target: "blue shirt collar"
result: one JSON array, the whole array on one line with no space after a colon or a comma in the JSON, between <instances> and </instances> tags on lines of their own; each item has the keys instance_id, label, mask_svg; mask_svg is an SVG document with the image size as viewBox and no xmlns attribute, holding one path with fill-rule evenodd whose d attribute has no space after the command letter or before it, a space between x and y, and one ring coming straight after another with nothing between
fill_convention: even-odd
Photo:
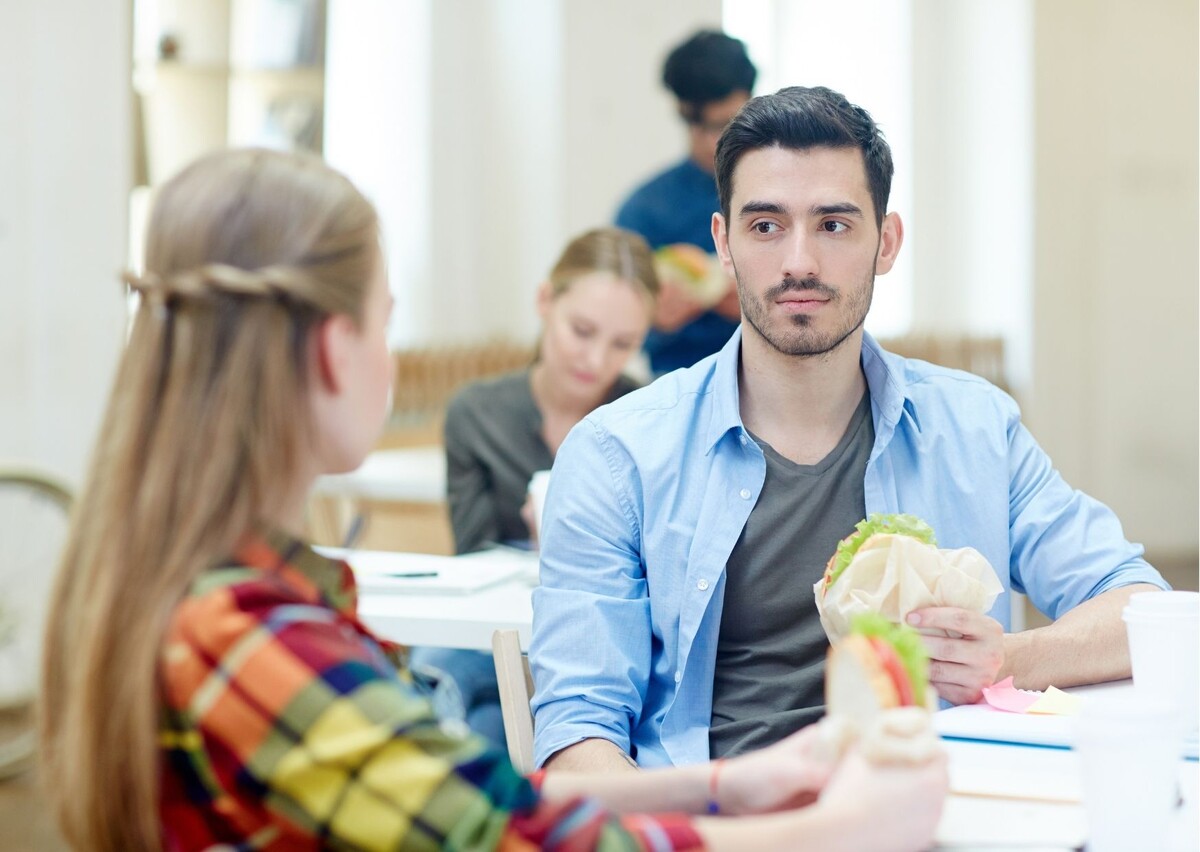
<instances>
[{"instance_id":1,"label":"blue shirt collar","mask_svg":"<svg viewBox=\"0 0 1200 852\"><path fill-rule=\"evenodd\" d=\"M916 430L920 431L916 412L904 374L904 359L883 350L871 335L864 331L861 360L871 399L876 435L876 451L887 444L901 419L907 415ZM742 330L740 324L729 340L717 354L712 377L713 402L706 441L706 452L710 452L729 430L743 431L740 415L738 378Z\"/></svg>"}]
</instances>

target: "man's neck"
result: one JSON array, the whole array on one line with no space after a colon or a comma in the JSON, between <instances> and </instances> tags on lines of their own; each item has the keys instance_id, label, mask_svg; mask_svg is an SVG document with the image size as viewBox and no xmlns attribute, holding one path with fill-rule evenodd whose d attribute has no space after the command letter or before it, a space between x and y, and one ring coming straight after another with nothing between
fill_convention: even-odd
<instances>
[{"instance_id":1,"label":"man's neck","mask_svg":"<svg viewBox=\"0 0 1200 852\"><path fill-rule=\"evenodd\" d=\"M754 331L744 325L738 376L740 413L745 427L782 455L799 464L815 464L827 456L841 439L866 389L866 381L861 368L861 327L832 351L821 355L803 357L786 355L773 348Z\"/></svg>"}]
</instances>

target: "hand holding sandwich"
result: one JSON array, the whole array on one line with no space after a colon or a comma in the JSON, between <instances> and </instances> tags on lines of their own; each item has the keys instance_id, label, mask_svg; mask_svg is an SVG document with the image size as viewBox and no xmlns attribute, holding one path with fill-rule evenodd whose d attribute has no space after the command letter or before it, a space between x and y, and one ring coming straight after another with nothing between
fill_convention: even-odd
<instances>
[{"instance_id":1,"label":"hand holding sandwich","mask_svg":"<svg viewBox=\"0 0 1200 852\"><path fill-rule=\"evenodd\" d=\"M906 621L924 632L923 641L930 655L929 681L941 697L956 705L974 703L982 697L982 688L996 682L1005 660L1003 629L999 622L981 613L955 607L944 606L919 609L908 614ZM936 634L944 630L945 636Z\"/></svg>"},{"instance_id":2,"label":"hand holding sandwich","mask_svg":"<svg viewBox=\"0 0 1200 852\"><path fill-rule=\"evenodd\" d=\"M839 724L854 740L820 797L821 805L836 813L860 808L871 817L855 826L859 834L848 848L897 849L925 848L933 837L948 787L945 752L933 729L931 708L937 701L929 682L929 658L921 638L912 627L893 623L875 612L852 618L850 632L831 648L826 669L826 695L827 715L821 724Z\"/></svg>"}]
</instances>

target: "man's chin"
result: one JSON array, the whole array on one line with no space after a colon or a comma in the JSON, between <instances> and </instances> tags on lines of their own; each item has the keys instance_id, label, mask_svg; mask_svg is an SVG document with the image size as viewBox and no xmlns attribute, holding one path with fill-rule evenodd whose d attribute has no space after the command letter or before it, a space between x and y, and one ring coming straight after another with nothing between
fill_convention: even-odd
<instances>
[{"instance_id":1,"label":"man's chin","mask_svg":"<svg viewBox=\"0 0 1200 852\"><path fill-rule=\"evenodd\" d=\"M779 335L772 335L766 338L767 342L780 353L791 357L804 358L812 358L830 355L847 344L853 335L855 328L841 335L819 335L807 334L799 336Z\"/></svg>"}]
</instances>

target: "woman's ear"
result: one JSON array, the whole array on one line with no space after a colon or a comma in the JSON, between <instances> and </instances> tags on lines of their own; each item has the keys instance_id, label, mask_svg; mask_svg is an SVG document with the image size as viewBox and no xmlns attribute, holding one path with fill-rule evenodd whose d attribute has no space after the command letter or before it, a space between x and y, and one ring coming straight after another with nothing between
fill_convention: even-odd
<instances>
[{"instance_id":1,"label":"woman's ear","mask_svg":"<svg viewBox=\"0 0 1200 852\"><path fill-rule=\"evenodd\" d=\"M554 293L550 283L547 279L538 286L535 299L536 308L540 319L545 321L554 300Z\"/></svg>"},{"instance_id":2,"label":"woman's ear","mask_svg":"<svg viewBox=\"0 0 1200 852\"><path fill-rule=\"evenodd\" d=\"M357 332L352 319L345 314L335 314L325 317L318 325L314 334L316 370L316 379L321 390L331 394L337 394L345 387L348 379L348 372L353 366L350 345L353 337Z\"/></svg>"}]
</instances>

